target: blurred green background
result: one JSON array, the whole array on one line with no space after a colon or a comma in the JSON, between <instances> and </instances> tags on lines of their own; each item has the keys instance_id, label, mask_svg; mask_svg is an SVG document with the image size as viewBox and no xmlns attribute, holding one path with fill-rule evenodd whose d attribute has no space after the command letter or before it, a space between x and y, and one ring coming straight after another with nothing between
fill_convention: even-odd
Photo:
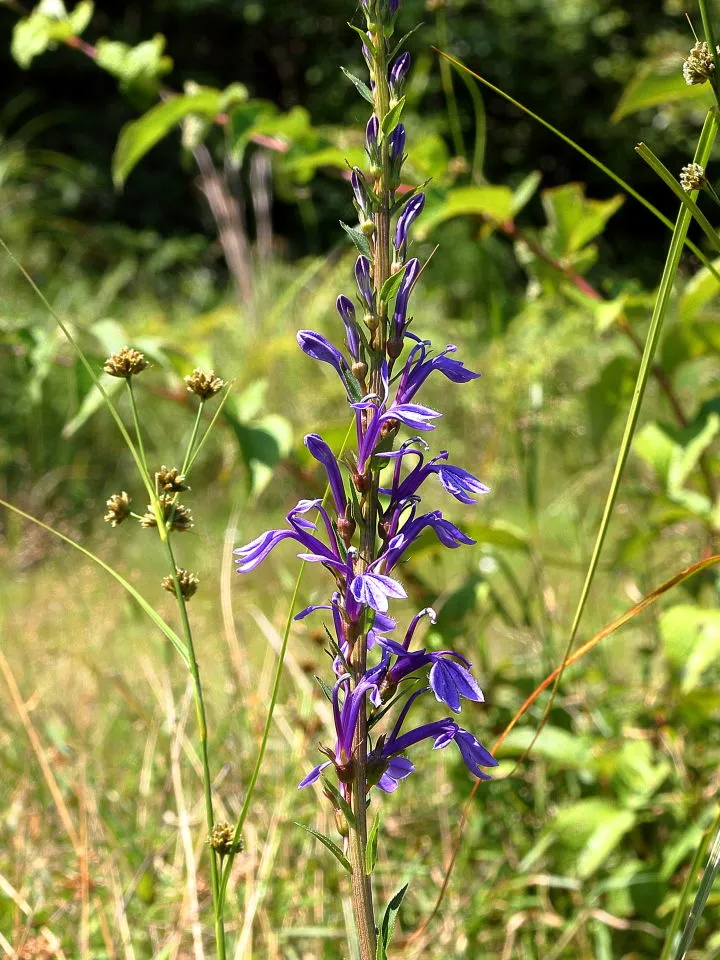
<instances>
[{"instance_id":1,"label":"blurred green background","mask_svg":"<svg viewBox=\"0 0 720 960\"><path fill-rule=\"evenodd\" d=\"M158 465L180 462L195 413L181 378L197 366L212 367L234 387L192 479L193 531L177 542L183 566L198 570L202 587L192 602L202 674L208 686L218 810L237 815L258 741L297 564L291 549L278 550L260 573L237 578L229 550L276 525L297 499L323 491L301 437L316 430L339 448L349 420L334 380L296 348L295 329L309 326L339 340L335 296L352 291L353 250L337 221L353 222L344 158L360 163L367 106L338 67L363 75L351 5L171 0L65 8L47 0L33 13L8 0L0 5L0 233L96 366L126 342L143 350L153 365L136 383L150 455ZM402 0L399 31L423 24L407 43L415 61L407 103L408 184L431 180L413 251L425 261L439 244L414 299L414 329L441 346L452 342L483 379L450 392L430 382L424 400L446 412L436 443L493 488L476 510L430 498L479 543L446 558L434 542L423 543L405 574L413 609L432 603L441 615L423 641L439 650L452 644L474 661L488 704L464 708L465 723L489 746L544 677L560 662L610 480L670 233L595 167L499 96L443 66L431 47L440 46L585 146L672 219L677 203L632 150L645 139L673 173L690 160L709 98L705 89L684 87L679 67L692 42L683 3L532 0L475 3ZM513 770L543 715L541 698L503 744L498 782L483 786L472 803L446 900L422 938L408 939L430 912L450 859L471 781L455 757L434 754L384 807L378 894L385 902L403 879L411 879L396 955L453 958L657 958L675 916L684 918L704 858L694 859L717 815L720 620L715 567L688 579L569 669L532 757ZM0 945L20 957L197 958L192 917L209 909L195 731L180 664L111 580L47 533L4 511L0 515L0 667ZM686 251L599 573L579 636L582 642L691 563L718 552L720 381L717 281L699 259ZM143 513L143 492L100 397L46 309L5 253L0 260L0 496L99 553L172 618L174 605L161 589L162 557L151 531L103 525L104 500L125 489ZM335 863L293 820L334 832L323 798L294 788L327 737L328 707L312 676L326 670L319 622L304 621L295 630L268 757L233 880L231 930L237 957L332 958L346 956L347 916ZM711 894L690 957L720 956L718 894ZM323 596L323 579L307 573L301 605Z\"/></svg>"}]
</instances>

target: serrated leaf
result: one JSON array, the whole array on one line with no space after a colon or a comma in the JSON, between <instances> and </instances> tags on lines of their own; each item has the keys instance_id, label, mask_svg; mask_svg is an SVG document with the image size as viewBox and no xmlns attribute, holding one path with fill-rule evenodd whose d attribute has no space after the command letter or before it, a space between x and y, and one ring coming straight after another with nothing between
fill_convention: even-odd
<instances>
[{"instance_id":1,"label":"serrated leaf","mask_svg":"<svg viewBox=\"0 0 720 960\"><path fill-rule=\"evenodd\" d=\"M368 239L359 228L351 227L342 221L339 221L341 226L360 253L370 259L372 255Z\"/></svg>"},{"instance_id":2,"label":"serrated leaf","mask_svg":"<svg viewBox=\"0 0 720 960\"><path fill-rule=\"evenodd\" d=\"M382 286L379 297L382 302L388 302L395 294L404 276L404 270L400 270L386 279Z\"/></svg>"},{"instance_id":3,"label":"serrated leaf","mask_svg":"<svg viewBox=\"0 0 720 960\"><path fill-rule=\"evenodd\" d=\"M316 675L313 676L322 690L328 701L332 703L333 699L333 693L332 689L323 679Z\"/></svg>"},{"instance_id":4,"label":"serrated leaf","mask_svg":"<svg viewBox=\"0 0 720 960\"><path fill-rule=\"evenodd\" d=\"M366 873L370 876L374 871L377 859L378 838L380 819L380 814L377 812L367 839L365 859Z\"/></svg>"},{"instance_id":5,"label":"serrated leaf","mask_svg":"<svg viewBox=\"0 0 720 960\"><path fill-rule=\"evenodd\" d=\"M142 157L174 128L183 118L193 113L212 116L218 112L221 101L220 91L211 90L192 95L179 96L158 104L137 120L125 125L121 130L113 158L113 180L116 186L121 186Z\"/></svg>"},{"instance_id":6,"label":"serrated leaf","mask_svg":"<svg viewBox=\"0 0 720 960\"><path fill-rule=\"evenodd\" d=\"M294 821L295 825L300 827L320 841L333 855L348 873L352 872L351 866L349 862L342 852L338 845L329 838L318 831L300 822Z\"/></svg>"},{"instance_id":7,"label":"serrated leaf","mask_svg":"<svg viewBox=\"0 0 720 960\"><path fill-rule=\"evenodd\" d=\"M405 884L390 900L385 911L378 936L376 955L376 960L387 960L388 956L387 951L393 936L396 920L403 900L408 890L409 884Z\"/></svg>"},{"instance_id":8,"label":"serrated leaf","mask_svg":"<svg viewBox=\"0 0 720 960\"><path fill-rule=\"evenodd\" d=\"M344 67L339 67L343 73L353 84L364 99L372 105L373 103L373 99L371 91L367 84Z\"/></svg>"},{"instance_id":9,"label":"serrated leaf","mask_svg":"<svg viewBox=\"0 0 720 960\"><path fill-rule=\"evenodd\" d=\"M381 125L381 131L384 136L388 136L398 123L405 104L405 97L402 97L388 112L383 119Z\"/></svg>"},{"instance_id":10,"label":"serrated leaf","mask_svg":"<svg viewBox=\"0 0 720 960\"><path fill-rule=\"evenodd\" d=\"M356 829L356 820L355 815L348 803L333 783L323 776L321 779L324 786L331 795L337 806L343 813L351 829Z\"/></svg>"}]
</instances>

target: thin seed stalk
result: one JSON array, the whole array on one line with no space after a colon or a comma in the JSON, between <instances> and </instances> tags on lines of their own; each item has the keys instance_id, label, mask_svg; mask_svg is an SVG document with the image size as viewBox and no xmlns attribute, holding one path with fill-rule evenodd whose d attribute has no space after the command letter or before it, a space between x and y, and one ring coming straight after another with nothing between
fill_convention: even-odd
<instances>
[{"instance_id":1,"label":"thin seed stalk","mask_svg":"<svg viewBox=\"0 0 720 960\"><path fill-rule=\"evenodd\" d=\"M177 573L177 567L168 531L164 529L165 536L160 535L169 560L170 570L179 607L184 637L189 655L189 667L193 683L193 694L196 712L200 743L207 832L210 837L214 826L214 816L212 798L212 783L209 760L207 724L204 700L200 675L185 598L183 597ZM219 871L216 851L209 846L211 881L215 920L215 934L217 953L217 960L226 960L226 948L223 913L221 908ZM158 530L162 519L158 517Z\"/></svg>"},{"instance_id":2,"label":"thin seed stalk","mask_svg":"<svg viewBox=\"0 0 720 960\"><path fill-rule=\"evenodd\" d=\"M358 935L361 960L374 960L376 953L376 933L371 878L366 871L367 819L367 707L360 711L353 744L353 777L352 806L357 828L350 831L348 853L352 871L352 903ZM374 239L373 279L378 315L378 325L371 339L370 391L378 396L382 393L381 370L386 348L388 323L387 304L380 301L380 292L391 271L390 218L393 190L389 147L386 135L382 137L380 145L381 155L380 175L374 186L379 203L373 218L375 226ZM377 29L371 37L375 50L372 73L374 84L374 112L380 125L391 107L388 81L387 42L383 32L383 12L381 3L377 3ZM376 558L377 538L379 470L372 470L370 488L364 500L359 556L361 573ZM367 635L366 631L355 641L350 664L355 685L365 672L367 664Z\"/></svg>"}]
</instances>

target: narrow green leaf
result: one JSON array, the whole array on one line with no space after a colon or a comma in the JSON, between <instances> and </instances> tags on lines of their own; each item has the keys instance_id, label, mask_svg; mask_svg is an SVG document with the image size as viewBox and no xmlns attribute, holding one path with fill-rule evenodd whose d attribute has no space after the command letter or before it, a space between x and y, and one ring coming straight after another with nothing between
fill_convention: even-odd
<instances>
[{"instance_id":1,"label":"narrow green leaf","mask_svg":"<svg viewBox=\"0 0 720 960\"><path fill-rule=\"evenodd\" d=\"M376 49L366 31L359 27L349 22L346 24L355 32L356 32L370 52L374 57L376 54Z\"/></svg>"},{"instance_id":2,"label":"narrow green leaf","mask_svg":"<svg viewBox=\"0 0 720 960\"><path fill-rule=\"evenodd\" d=\"M405 884L390 900L384 914L378 937L376 956L376 960L387 960L388 955L387 951L392 939L398 913L403 900L407 892L409 884Z\"/></svg>"},{"instance_id":3,"label":"narrow green leaf","mask_svg":"<svg viewBox=\"0 0 720 960\"><path fill-rule=\"evenodd\" d=\"M689 86L684 80L681 70L675 67L668 73L666 61L661 63L650 61L641 65L637 73L624 90L618 103L610 118L611 122L615 123L641 110L684 100L704 100L708 107L711 101L711 93L707 86L699 85Z\"/></svg>"},{"instance_id":4,"label":"narrow green leaf","mask_svg":"<svg viewBox=\"0 0 720 960\"><path fill-rule=\"evenodd\" d=\"M357 825L355 815L348 803L333 783L326 778L322 777L322 783L326 789L331 795L338 808L343 812L349 825L353 830L357 829Z\"/></svg>"},{"instance_id":5,"label":"narrow green leaf","mask_svg":"<svg viewBox=\"0 0 720 960\"><path fill-rule=\"evenodd\" d=\"M343 73L354 85L363 98L371 104L373 104L373 99L371 91L367 84L353 74L344 67L339 67Z\"/></svg>"},{"instance_id":6,"label":"narrow green leaf","mask_svg":"<svg viewBox=\"0 0 720 960\"><path fill-rule=\"evenodd\" d=\"M400 39L387 59L391 61L393 60L410 37L424 26L424 22L420 22L415 26Z\"/></svg>"},{"instance_id":7,"label":"narrow green leaf","mask_svg":"<svg viewBox=\"0 0 720 960\"><path fill-rule=\"evenodd\" d=\"M404 270L399 270L399 271L387 278L382 286L379 297L382 302L388 302L395 295L400 284L404 276Z\"/></svg>"},{"instance_id":8,"label":"narrow green leaf","mask_svg":"<svg viewBox=\"0 0 720 960\"><path fill-rule=\"evenodd\" d=\"M365 862L367 875L371 875L374 871L377 859L378 838L380 819L380 814L377 812L367 839Z\"/></svg>"},{"instance_id":9,"label":"narrow green leaf","mask_svg":"<svg viewBox=\"0 0 720 960\"><path fill-rule=\"evenodd\" d=\"M197 94L178 96L158 104L137 120L126 124L120 132L112 163L113 180L116 186L120 187L143 156L172 130L182 119L193 113L212 116L218 112L222 96L220 91L205 90Z\"/></svg>"},{"instance_id":10,"label":"narrow green leaf","mask_svg":"<svg viewBox=\"0 0 720 960\"><path fill-rule=\"evenodd\" d=\"M165 621L135 588L113 568L107 564L99 557L80 544L65 535L59 531L20 509L7 501L0 499L0 505L42 528L57 537L83 554L112 576L137 603L179 652L186 665L189 666L189 655L183 642L179 637Z\"/></svg>"},{"instance_id":11,"label":"narrow green leaf","mask_svg":"<svg viewBox=\"0 0 720 960\"><path fill-rule=\"evenodd\" d=\"M372 255L368 240L361 230L357 228L351 227L342 221L339 221L341 226L360 253L370 259Z\"/></svg>"},{"instance_id":12,"label":"narrow green leaf","mask_svg":"<svg viewBox=\"0 0 720 960\"><path fill-rule=\"evenodd\" d=\"M405 97L402 97L388 112L383 119L381 125L381 131L384 136L388 136L398 123L405 104Z\"/></svg>"},{"instance_id":13,"label":"narrow green leaf","mask_svg":"<svg viewBox=\"0 0 720 960\"><path fill-rule=\"evenodd\" d=\"M322 690L328 701L332 703L333 698L333 694L332 689L323 679L316 675L314 675L314 678L317 682Z\"/></svg>"},{"instance_id":14,"label":"narrow green leaf","mask_svg":"<svg viewBox=\"0 0 720 960\"><path fill-rule=\"evenodd\" d=\"M295 824L320 841L333 855L348 873L352 872L351 866L349 862L342 852L338 845L329 838L318 831L300 822L294 821Z\"/></svg>"}]
</instances>

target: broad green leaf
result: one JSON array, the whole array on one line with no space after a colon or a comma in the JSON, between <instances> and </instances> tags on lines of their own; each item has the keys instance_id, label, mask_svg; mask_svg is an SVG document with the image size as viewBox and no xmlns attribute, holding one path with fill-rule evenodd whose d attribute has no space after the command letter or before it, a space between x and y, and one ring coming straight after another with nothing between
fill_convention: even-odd
<instances>
[{"instance_id":1,"label":"broad green leaf","mask_svg":"<svg viewBox=\"0 0 720 960\"><path fill-rule=\"evenodd\" d=\"M257 496L269 484L274 469L281 460L289 454L292 441L292 427L286 419L278 415L270 415L252 423L244 423L236 416L232 399L227 405L224 414L236 437L241 455L246 468L246 482L248 493Z\"/></svg>"},{"instance_id":2,"label":"broad green leaf","mask_svg":"<svg viewBox=\"0 0 720 960\"><path fill-rule=\"evenodd\" d=\"M591 742L588 738L579 736L555 726L545 725L535 744L533 751L560 767L582 770L588 770L591 766ZM535 731L526 727L515 727L503 742L502 753L523 754L532 741Z\"/></svg>"},{"instance_id":3,"label":"broad green leaf","mask_svg":"<svg viewBox=\"0 0 720 960\"><path fill-rule=\"evenodd\" d=\"M670 72L664 64L649 62L642 65L639 71L623 92L620 100L611 117L612 122L617 122L641 110L684 100L699 101L701 106L712 102L712 94L709 84L688 86L684 81L680 63Z\"/></svg>"},{"instance_id":4,"label":"broad green leaf","mask_svg":"<svg viewBox=\"0 0 720 960\"><path fill-rule=\"evenodd\" d=\"M295 820L295 824L320 841L333 855L348 873L352 872L350 863L342 852L339 846L326 836L312 828Z\"/></svg>"},{"instance_id":5,"label":"broad green leaf","mask_svg":"<svg viewBox=\"0 0 720 960\"><path fill-rule=\"evenodd\" d=\"M711 664L715 662L720 654L720 610L702 608L687 604L681 604L670 608L661 615L659 625L665 655L672 666L682 672L681 689L685 694L700 684L703 674Z\"/></svg>"},{"instance_id":6,"label":"broad green leaf","mask_svg":"<svg viewBox=\"0 0 720 960\"><path fill-rule=\"evenodd\" d=\"M663 369L669 376L682 365L706 357L716 358L720 353L720 325L714 316L704 319L693 320L689 319L675 324L669 330L662 343L660 361Z\"/></svg>"},{"instance_id":7,"label":"broad green leaf","mask_svg":"<svg viewBox=\"0 0 720 960\"><path fill-rule=\"evenodd\" d=\"M119 80L120 89L127 94L138 93L145 97L154 96L157 92L161 77L170 72L173 65L172 59L164 54L166 41L164 36L157 34L150 40L144 41L133 47L120 41L112 41L105 38L99 39L97 43L98 55L96 59L97 64Z\"/></svg>"},{"instance_id":8,"label":"broad green leaf","mask_svg":"<svg viewBox=\"0 0 720 960\"><path fill-rule=\"evenodd\" d=\"M529 538L526 532L520 527L506 521L496 520L489 523L471 522L463 526L464 531L479 543L486 543L518 550L526 551L529 546Z\"/></svg>"},{"instance_id":9,"label":"broad green leaf","mask_svg":"<svg viewBox=\"0 0 720 960\"><path fill-rule=\"evenodd\" d=\"M380 821L380 813L377 812L367 838L365 863L367 875L371 875L374 871L377 859L378 838Z\"/></svg>"},{"instance_id":10,"label":"broad green leaf","mask_svg":"<svg viewBox=\"0 0 720 960\"><path fill-rule=\"evenodd\" d=\"M373 98L369 86L345 68L341 66L340 68L342 72L354 85L363 98L371 104L373 104Z\"/></svg>"},{"instance_id":11,"label":"broad green leaf","mask_svg":"<svg viewBox=\"0 0 720 960\"><path fill-rule=\"evenodd\" d=\"M92 0L81 0L69 15L68 19L74 36L80 36L88 26L92 18L94 10L94 5Z\"/></svg>"},{"instance_id":12,"label":"broad green leaf","mask_svg":"<svg viewBox=\"0 0 720 960\"><path fill-rule=\"evenodd\" d=\"M720 285L714 275L705 267L701 267L686 284L678 301L677 309L679 321L686 322L695 319L698 313L712 298L720 293ZM720 269L720 257L713 261L713 266L716 270Z\"/></svg>"},{"instance_id":13,"label":"broad green leaf","mask_svg":"<svg viewBox=\"0 0 720 960\"><path fill-rule=\"evenodd\" d=\"M27 70L33 59L43 53L54 43L63 42L73 35L73 29L66 15L62 3L57 7L56 14L51 15L41 11L52 9L48 4L42 4L28 17L20 20L14 25L11 46L11 54L20 67Z\"/></svg>"},{"instance_id":14,"label":"broad green leaf","mask_svg":"<svg viewBox=\"0 0 720 960\"><path fill-rule=\"evenodd\" d=\"M495 222L504 222L512 216L513 208L513 194L508 187L486 185L455 188L448 191L441 203L437 204L426 210L425 215L419 223L416 233L419 239L424 238L437 226L446 220L460 216L480 216Z\"/></svg>"},{"instance_id":15,"label":"broad green leaf","mask_svg":"<svg viewBox=\"0 0 720 960\"><path fill-rule=\"evenodd\" d=\"M121 131L113 158L113 179L117 187L121 186L129 174L142 157L163 138L185 117L193 113L209 116L217 114L221 101L221 91L212 90L189 96L179 96L158 104L137 120L125 125Z\"/></svg>"},{"instance_id":16,"label":"broad green leaf","mask_svg":"<svg viewBox=\"0 0 720 960\"><path fill-rule=\"evenodd\" d=\"M645 425L638 433L633 444L633 450L653 468L666 485L668 478L671 464L677 450L677 443L661 425L653 422Z\"/></svg>"},{"instance_id":17,"label":"broad green leaf","mask_svg":"<svg viewBox=\"0 0 720 960\"><path fill-rule=\"evenodd\" d=\"M403 900L406 894L409 884L405 884L390 900L386 909L379 931L377 945L376 960L387 960L388 956L388 948L393 937L396 920Z\"/></svg>"},{"instance_id":18,"label":"broad green leaf","mask_svg":"<svg viewBox=\"0 0 720 960\"><path fill-rule=\"evenodd\" d=\"M672 770L670 762L661 755L655 756L651 743L646 740L630 740L623 743L612 777L612 784L615 792L623 806L630 809L636 809L646 804L656 792Z\"/></svg>"},{"instance_id":19,"label":"broad green leaf","mask_svg":"<svg viewBox=\"0 0 720 960\"><path fill-rule=\"evenodd\" d=\"M568 183L556 188L545 190L542 194L543 205L549 226L545 232L546 242L555 256L567 256L578 252L603 231L607 222L621 206L625 198L619 194L605 201L592 200L586 197L584 185L580 183Z\"/></svg>"},{"instance_id":20,"label":"broad green leaf","mask_svg":"<svg viewBox=\"0 0 720 960\"><path fill-rule=\"evenodd\" d=\"M348 164L352 166L358 166L363 163L365 156L364 151L360 148L349 148L332 145L325 145L320 148L302 151L298 148L294 150L291 156L286 156L281 163L283 171L291 174L300 183L307 183L314 177L318 168L327 167L345 170Z\"/></svg>"},{"instance_id":21,"label":"broad green leaf","mask_svg":"<svg viewBox=\"0 0 720 960\"><path fill-rule=\"evenodd\" d=\"M65 440L73 437L84 425L105 403L105 397L94 383L83 399L78 410L72 418L66 422L62 429L61 435ZM124 387L124 381L114 378L108 378L109 382L105 386L105 393L113 399Z\"/></svg>"},{"instance_id":22,"label":"broad green leaf","mask_svg":"<svg viewBox=\"0 0 720 960\"><path fill-rule=\"evenodd\" d=\"M686 440L677 457L673 459L668 476L668 485L671 491L675 491L681 488L697 465L700 458L714 440L720 430L720 415L712 412L706 419L704 424L699 424L694 428L689 428L694 434L686 439L687 430L682 432Z\"/></svg>"},{"instance_id":23,"label":"broad green leaf","mask_svg":"<svg viewBox=\"0 0 720 960\"><path fill-rule=\"evenodd\" d=\"M568 850L576 854L573 864L575 873L584 878L591 876L603 863L618 845L624 836L635 824L636 816L632 811L624 810L613 803L599 798L589 798L560 809L557 813L549 831L550 836L555 835Z\"/></svg>"},{"instance_id":24,"label":"broad green leaf","mask_svg":"<svg viewBox=\"0 0 720 960\"><path fill-rule=\"evenodd\" d=\"M614 357L601 371L597 380L585 389L584 397L590 428L590 436L594 445L600 448L610 427L621 413L625 410L633 395L638 364L635 360L625 355L621 354Z\"/></svg>"}]
</instances>

